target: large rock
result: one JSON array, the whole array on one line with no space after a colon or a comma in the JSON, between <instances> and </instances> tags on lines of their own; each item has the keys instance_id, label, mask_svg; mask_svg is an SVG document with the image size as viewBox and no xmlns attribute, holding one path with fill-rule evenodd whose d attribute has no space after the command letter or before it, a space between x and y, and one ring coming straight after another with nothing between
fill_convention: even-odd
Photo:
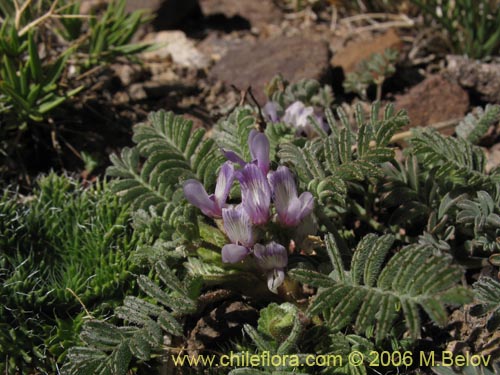
<instances>
[{"instance_id":1,"label":"large rock","mask_svg":"<svg viewBox=\"0 0 500 375\"><path fill-rule=\"evenodd\" d=\"M386 49L390 48L399 50L402 45L402 41L394 29L390 29L386 32L377 36L360 37L348 43L343 47L336 51L331 61L332 67L342 67L344 74L352 72L356 69L358 64L363 60L370 58L372 54L377 53L382 54Z\"/></svg>"},{"instance_id":2,"label":"large rock","mask_svg":"<svg viewBox=\"0 0 500 375\"><path fill-rule=\"evenodd\" d=\"M447 56L447 72L464 87L473 90L480 96L482 100L490 102L500 103L500 59L492 63L484 63L476 60L472 60L464 56Z\"/></svg>"},{"instance_id":3,"label":"large rock","mask_svg":"<svg viewBox=\"0 0 500 375\"><path fill-rule=\"evenodd\" d=\"M283 16L281 12L271 0L200 0L200 6L203 14L206 16L222 15L230 19L237 17L241 17L249 21L252 26L257 27L267 24L279 23Z\"/></svg>"},{"instance_id":4,"label":"large rock","mask_svg":"<svg viewBox=\"0 0 500 375\"><path fill-rule=\"evenodd\" d=\"M395 104L396 109L407 109L410 120L410 127L429 125L440 122L460 118L464 116L468 110L469 106L469 100L468 93L456 83L445 78L441 75L434 75L429 77L409 90L406 94L397 97Z\"/></svg>"},{"instance_id":5,"label":"large rock","mask_svg":"<svg viewBox=\"0 0 500 375\"><path fill-rule=\"evenodd\" d=\"M299 36L292 37L279 37L241 46L230 50L223 58L216 63L211 72L211 78L220 80L227 85L234 85L240 89L245 89L251 86L254 94L261 103L265 100L264 87L275 75L279 73L290 82L294 82L304 78L309 78L324 81L327 76L329 68L329 51L326 43Z\"/></svg>"}]
</instances>

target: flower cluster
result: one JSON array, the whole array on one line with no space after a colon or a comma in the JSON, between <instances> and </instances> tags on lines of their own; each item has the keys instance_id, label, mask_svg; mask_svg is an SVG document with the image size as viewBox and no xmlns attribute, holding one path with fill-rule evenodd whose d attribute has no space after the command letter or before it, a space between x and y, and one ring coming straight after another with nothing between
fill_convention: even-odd
<instances>
[{"instance_id":1,"label":"flower cluster","mask_svg":"<svg viewBox=\"0 0 500 375\"><path fill-rule=\"evenodd\" d=\"M280 114L279 105L275 102L267 102L263 109L263 113L267 120L274 123L281 121L292 126L297 129L297 133L304 133L308 137L313 136L316 132L310 118L312 118L316 121L318 125L326 131L328 125L324 122L323 117L317 114L312 106L306 106L300 101L296 101L286 108L284 112Z\"/></svg>"},{"instance_id":2,"label":"flower cluster","mask_svg":"<svg viewBox=\"0 0 500 375\"><path fill-rule=\"evenodd\" d=\"M296 227L313 211L314 201L312 193L304 192L299 197L293 175L287 167L279 166L276 171L271 171L269 157L270 145L266 135L253 129L249 136L248 142L252 160L248 163L232 151L223 151L228 160L220 169L214 194L209 195L198 180L187 180L184 184L184 194L189 202L200 209L206 215L213 218L222 218L224 230L231 243L224 246L222 250L222 261L228 263L237 263L252 253L257 263L267 275L269 289L275 293L284 280L284 270L288 262L287 248L273 240L266 245L258 243L261 231L271 220L271 203L274 203L276 214L275 220L283 227ZM230 189L235 179L239 182L241 190L241 203L234 205L226 204Z\"/></svg>"}]
</instances>

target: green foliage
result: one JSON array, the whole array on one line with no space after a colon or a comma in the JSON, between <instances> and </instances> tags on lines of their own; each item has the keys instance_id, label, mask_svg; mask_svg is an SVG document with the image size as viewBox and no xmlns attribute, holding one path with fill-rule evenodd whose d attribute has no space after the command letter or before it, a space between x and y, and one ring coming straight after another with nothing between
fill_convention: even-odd
<instances>
[{"instance_id":1,"label":"green foliage","mask_svg":"<svg viewBox=\"0 0 500 375\"><path fill-rule=\"evenodd\" d=\"M255 111L250 107L238 107L225 119L221 119L214 128L213 133L213 138L223 150L229 150L233 151L237 154L244 160L250 161L251 157L248 142L248 136L251 130L256 128L257 122ZM264 131L270 143L270 161L276 161L276 154L279 144L294 138L294 132L292 128L282 123L275 123L267 125Z\"/></svg>"},{"instance_id":2,"label":"green foliage","mask_svg":"<svg viewBox=\"0 0 500 375\"><path fill-rule=\"evenodd\" d=\"M287 303L279 305L274 303L272 303L260 311L260 317L258 323L258 331L276 340L281 341L288 335L293 327L297 312L297 308L293 304Z\"/></svg>"},{"instance_id":3,"label":"green foliage","mask_svg":"<svg viewBox=\"0 0 500 375\"><path fill-rule=\"evenodd\" d=\"M372 357L371 352L375 350L375 345L369 340L360 336L352 334L344 334L339 332L333 333L327 333L323 327L313 327L310 332L308 340L314 343L314 347L315 353L322 355L335 356L336 362L336 366L329 366L322 369L321 373L326 374L366 375L368 364ZM349 354L355 351L361 352L365 360L358 366L353 365L349 359ZM341 361L337 359L340 355Z\"/></svg>"},{"instance_id":4,"label":"green foliage","mask_svg":"<svg viewBox=\"0 0 500 375\"><path fill-rule=\"evenodd\" d=\"M318 81L310 79L303 79L293 83L290 83L284 79L281 75L277 75L269 82L265 89L266 94L270 101L272 101L278 104L280 110L284 111L289 106L298 100L307 106L313 106L320 107L324 109L330 108L334 100L332 89L330 86L326 85L322 87Z\"/></svg>"},{"instance_id":5,"label":"green foliage","mask_svg":"<svg viewBox=\"0 0 500 375\"><path fill-rule=\"evenodd\" d=\"M79 15L81 5L81 1L65 1L65 6L58 12L63 16L59 20L59 27L56 27L54 31L59 35L66 41L70 42L75 40L82 36L82 29L84 25L82 18L73 16Z\"/></svg>"},{"instance_id":6,"label":"green foliage","mask_svg":"<svg viewBox=\"0 0 500 375\"><path fill-rule=\"evenodd\" d=\"M493 55L500 49L500 30L497 25L500 24L500 4L494 0L481 0L477 1L463 0L412 0L428 18L433 19L440 27L446 31L451 51L460 54L464 53L473 58L482 58Z\"/></svg>"},{"instance_id":7,"label":"green foliage","mask_svg":"<svg viewBox=\"0 0 500 375\"><path fill-rule=\"evenodd\" d=\"M193 206L186 204L180 185L183 179L194 178L201 180L208 190L213 189L218 170L224 159L213 139L205 139L205 130L200 128L193 131L193 123L171 113L160 111L150 114L148 123L139 124L135 127L133 140L137 145L132 148L124 148L119 156L113 155L111 159L113 166L109 167L107 172L109 176L120 177L112 185L113 191L120 196L122 202L131 204L132 209L136 211L135 218L144 223L141 227L149 232L153 231L153 241L161 235L165 241L171 241L170 245L163 242L161 246L165 245L173 250L182 242L192 245L200 236L196 215L197 211Z\"/></svg>"},{"instance_id":8,"label":"green foliage","mask_svg":"<svg viewBox=\"0 0 500 375\"><path fill-rule=\"evenodd\" d=\"M194 312L196 308L196 289L197 280L187 280L181 281L169 267L163 262L158 262L155 266L155 271L162 282L162 286L145 276L139 276L138 284L142 291L156 303L149 302L148 299L129 296L125 298L124 304L116 309L116 316L129 325L117 326L103 320L94 320L87 322L84 326L80 336L85 345L71 348L68 354L68 361L63 369L68 374L98 374L121 375L126 374L132 363L133 358L139 362L147 361L160 355L163 347L164 335L183 336L183 329L177 318L185 314Z\"/></svg>"},{"instance_id":9,"label":"green foliage","mask_svg":"<svg viewBox=\"0 0 500 375\"><path fill-rule=\"evenodd\" d=\"M39 180L38 187L28 199L6 191L0 201L0 297L0 323L2 334L0 338L0 351L9 357L9 361L0 363L1 372L18 370L24 372L37 366L53 373L55 364L63 359L69 346L76 342L78 328L82 322L82 316L77 317L82 302L90 309L96 308L102 313L124 294L130 278L128 256L136 244L128 225L129 219L126 206L121 204L105 183L98 183L87 189L80 188L76 182L66 177L59 177L53 174ZM102 305L102 299L108 300Z\"/></svg>"},{"instance_id":10,"label":"green foliage","mask_svg":"<svg viewBox=\"0 0 500 375\"><path fill-rule=\"evenodd\" d=\"M245 334L250 338L256 347L258 352L267 352L271 355L277 354L283 356L289 354L297 355L298 363L294 363L293 359L284 360L281 366L262 366L261 369L253 368L238 368L233 370L228 374L235 375L256 374L263 375L292 374L298 374L297 370L302 369L300 365L303 361L302 355L298 354L298 343L304 328L299 318L297 309L294 305L284 304L279 306L275 304L271 304L261 312L261 318L259 322L258 330L247 324L244 325ZM286 314L284 317L273 316L279 311ZM279 327L280 334L274 330ZM286 328L286 334L281 330Z\"/></svg>"},{"instance_id":11,"label":"green foliage","mask_svg":"<svg viewBox=\"0 0 500 375\"><path fill-rule=\"evenodd\" d=\"M270 367L234 369L231 374L276 374L318 371L302 366L305 353L340 354L346 366L319 370L323 373L368 374L368 366L350 367L345 357L354 350L360 350L368 360L370 351L390 346L399 350L413 344L430 322L443 327L448 321L448 306L469 303L473 291L459 284L464 271L455 263L484 264L492 252L498 252L497 238L500 225L498 173L485 173L485 158L481 149L473 144L495 120L495 106L463 122L460 138L445 137L430 130L415 130L403 162L396 162L390 144L394 134L409 121L405 113L375 103L367 116L358 105L351 121L342 109L334 115L327 109L328 131L317 127L318 138L297 137L285 124L268 124L264 131L270 140L272 166L286 164L298 181L298 191L311 191L315 198L315 211L299 228L286 230L273 221L260 238L277 238L289 249L287 277L275 296L261 292L262 276L251 259L230 266L222 263L220 249L228 242L221 221L206 218L184 200L182 185L186 179L197 178L211 194L218 171L225 159L220 148L233 151L249 162L248 132L263 125L255 108L241 106L215 126L212 138L183 118L163 111L152 113L147 122L134 127L133 146L112 157L108 175L116 180L84 191L66 178L47 177L33 199L21 201L21 196L6 195L0 202L0 245L10 249L2 259L0 277L2 284L2 321L15 321L18 328L5 327L0 336L1 349L16 354L8 370L16 370L14 363L23 363L19 371L60 363L72 345L64 371L69 374L117 374L149 372L167 354L166 347L184 348L195 324L220 299L210 300L215 293L230 291L230 299L248 296L261 310L257 328L244 325L244 337L236 338L233 347L240 348L250 342L250 349L258 353L297 354L299 363ZM475 286L478 303L473 312L489 317L489 329L498 327L498 282L482 278ZM287 91L276 82L275 100L312 100L319 86L305 81ZM137 277L140 295L126 293L130 265L129 254L136 263L148 265L149 274ZM66 287L70 286L95 317L90 319ZM108 314L116 298L121 298L127 296L112 318ZM294 232L321 233L296 241ZM297 306L304 306L312 294L306 316ZM237 202L237 189L233 189L228 202ZM73 321L53 313L62 309ZM56 360L47 365L47 349ZM315 227L314 232L306 232L308 224ZM79 339L75 334L83 326Z\"/></svg>"},{"instance_id":12,"label":"green foliage","mask_svg":"<svg viewBox=\"0 0 500 375\"><path fill-rule=\"evenodd\" d=\"M371 234L363 238L354 252L349 271L345 269L339 249L332 235L326 237L326 247L334 269L329 276L309 270L294 269L290 272L291 276L301 282L320 287L318 294L309 310L309 314L322 314L328 327L336 331L341 330L355 320L354 330L358 333L366 335L375 325L375 341L380 342L386 339L399 315L402 311L408 332L413 339L420 337L421 324L418 307L422 307L428 315L436 324L443 326L447 321L447 313L444 304L461 304L470 300L469 290L457 285L462 275L462 269L451 264L448 258L435 255L433 249L428 246L416 245L409 245L400 250L383 265L395 239L390 235L378 236Z\"/></svg>"},{"instance_id":13,"label":"green foliage","mask_svg":"<svg viewBox=\"0 0 500 375\"><path fill-rule=\"evenodd\" d=\"M350 92L358 94L363 100L367 100L367 90L372 85L376 85L377 89L376 100L382 100L382 86L385 79L393 75L396 71L395 64L399 56L398 50L386 49L383 54L377 53L372 54L369 58L360 62L354 72L348 73L344 82L343 86L346 92Z\"/></svg>"},{"instance_id":14,"label":"green foliage","mask_svg":"<svg viewBox=\"0 0 500 375\"><path fill-rule=\"evenodd\" d=\"M495 201L486 191L478 191L476 196L472 199L464 199L456 203L459 209L456 219L457 223L462 224L462 231L466 233L473 238L468 245L471 252L478 248L483 251L488 252L498 251L500 247L497 239L500 234L500 225L499 206L498 199Z\"/></svg>"},{"instance_id":15,"label":"green foliage","mask_svg":"<svg viewBox=\"0 0 500 375\"><path fill-rule=\"evenodd\" d=\"M500 174L493 170L490 174L485 173L486 159L484 153L481 148L474 145L462 138L445 137L433 129L426 128L424 129L415 129L412 137L410 140L413 152L427 169L433 170L433 175L437 182L446 187L450 190L457 187L472 188L482 187L490 192L500 180Z\"/></svg>"},{"instance_id":16,"label":"green foliage","mask_svg":"<svg viewBox=\"0 0 500 375\"><path fill-rule=\"evenodd\" d=\"M0 33L0 137L3 141L0 145L0 152L11 158L22 147L21 136L28 131L33 131L34 126L42 127L47 125L56 109L83 90L84 86L76 86L69 81L67 65L71 63L78 71L87 70L97 65L102 65L112 62L119 57L130 57L150 46L145 44L132 44L131 39L145 19L140 11L129 15L125 11L125 0L111 1L103 15L84 17L80 14L80 3L69 0L51 1L40 0L34 5L31 0L26 0L13 9L6 1L0 10L4 13ZM44 27L48 20L54 21L55 25Z\"/></svg>"},{"instance_id":17,"label":"green foliage","mask_svg":"<svg viewBox=\"0 0 500 375\"><path fill-rule=\"evenodd\" d=\"M320 205L330 208L336 204L344 205L347 192L347 183L351 181L362 181L369 178L381 176L382 172L380 164L392 159L394 154L393 150L387 146L392 136L396 131L407 123L408 119L404 111L395 114L392 106L386 107L382 118L379 117L379 105L375 104L372 108L371 117L367 119L360 106L356 106L356 120L358 131L354 132L344 112L339 108L338 113L340 124L334 119L331 112L327 110L327 119L332 133L328 136L324 131L321 137L306 141L299 140L281 145L278 154L280 162L291 166L305 189L312 192Z\"/></svg>"},{"instance_id":18,"label":"green foliage","mask_svg":"<svg viewBox=\"0 0 500 375\"><path fill-rule=\"evenodd\" d=\"M390 209L390 214L388 220L388 225L398 225L402 227L419 227L425 222L435 206L438 204L440 198L437 193L436 186L434 179L429 177L422 169L419 165L416 157L409 155L404 162L391 162L385 163L382 167L385 176L381 188L380 205L385 209Z\"/></svg>"},{"instance_id":19,"label":"green foliage","mask_svg":"<svg viewBox=\"0 0 500 375\"><path fill-rule=\"evenodd\" d=\"M193 131L192 122L170 112L159 111L150 114L148 123L139 124L135 127L133 139L137 146L133 148L125 148L122 152L120 157L112 156L111 160L114 165L108 169L107 173L111 176L120 177L121 180L114 184L113 188L122 198L124 202L131 202L134 208L148 209L152 205L157 212L163 212L169 200L168 192L179 186L179 181L189 178L198 178L209 189L214 187L218 169L224 160L214 140L204 138L206 130L199 128ZM142 156L145 159L140 174L138 170Z\"/></svg>"},{"instance_id":20,"label":"green foliage","mask_svg":"<svg viewBox=\"0 0 500 375\"><path fill-rule=\"evenodd\" d=\"M438 375L495 375L500 372L500 368L498 364L492 364L491 369L483 366L477 366L469 365L460 367L457 369L449 366L445 366L433 367L431 368L434 373Z\"/></svg>"},{"instance_id":21,"label":"green foliage","mask_svg":"<svg viewBox=\"0 0 500 375\"><path fill-rule=\"evenodd\" d=\"M0 67L0 75L3 79L0 83L0 100L2 104L3 112L14 116L21 124L15 123L14 119L8 122L7 126L1 131L6 132L17 128L26 129L27 121L41 122L46 114L83 89L82 86L69 91L63 92L60 82L66 62L73 51L69 48L61 54L51 63L43 62L39 55L35 34L31 32L24 38L18 36L14 27L9 27L9 23L5 22L0 29L0 56L2 60Z\"/></svg>"},{"instance_id":22,"label":"green foliage","mask_svg":"<svg viewBox=\"0 0 500 375\"><path fill-rule=\"evenodd\" d=\"M86 68L112 61L121 56L131 56L150 48L149 43L131 43L132 38L138 29L145 21L142 12L138 11L128 14L125 9L126 2L122 0L115 0L108 5L102 16L91 18L89 22L89 37L82 47L86 52L88 56L87 61L83 64ZM77 34L71 29L71 38Z\"/></svg>"},{"instance_id":23,"label":"green foliage","mask_svg":"<svg viewBox=\"0 0 500 375\"><path fill-rule=\"evenodd\" d=\"M255 128L256 122L254 111L249 107L238 107L225 119L221 119L216 125L214 129L214 135L213 137L221 148L225 150L230 150L236 153L244 160L249 161L251 158L248 143L248 136L251 130Z\"/></svg>"},{"instance_id":24,"label":"green foliage","mask_svg":"<svg viewBox=\"0 0 500 375\"><path fill-rule=\"evenodd\" d=\"M477 144L486 133L490 127L498 122L500 118L500 105L493 105L487 104L484 110L480 107L476 108L476 113L469 113L460 123L457 127L456 130L458 137L468 140L471 144Z\"/></svg>"},{"instance_id":25,"label":"green foliage","mask_svg":"<svg viewBox=\"0 0 500 375\"><path fill-rule=\"evenodd\" d=\"M471 315L480 316L487 315L487 329L492 332L496 331L500 326L500 282L494 279L487 277L483 277L473 285L477 301L480 303L471 310Z\"/></svg>"}]
</instances>

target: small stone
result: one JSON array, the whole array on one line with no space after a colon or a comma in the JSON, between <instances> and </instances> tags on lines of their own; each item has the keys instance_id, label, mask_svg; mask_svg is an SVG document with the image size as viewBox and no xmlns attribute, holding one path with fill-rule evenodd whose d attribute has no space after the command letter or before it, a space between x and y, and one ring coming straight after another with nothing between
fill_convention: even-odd
<instances>
[{"instance_id":1,"label":"small stone","mask_svg":"<svg viewBox=\"0 0 500 375\"><path fill-rule=\"evenodd\" d=\"M248 43L230 50L213 68L210 74L211 79L219 80L228 85L234 85L243 91L251 85L253 94L261 102L265 102L264 86L278 73L282 74L285 79L292 82L307 78L322 81L326 79L329 69L329 52L328 47L325 43L300 36L288 37L279 37L257 42L252 44Z\"/></svg>"},{"instance_id":2,"label":"small stone","mask_svg":"<svg viewBox=\"0 0 500 375\"><path fill-rule=\"evenodd\" d=\"M130 99L129 95L125 92L124 91L120 91L116 93L115 94L113 98L113 103L119 105L121 105L129 103Z\"/></svg>"},{"instance_id":3,"label":"small stone","mask_svg":"<svg viewBox=\"0 0 500 375\"><path fill-rule=\"evenodd\" d=\"M385 50L390 48L400 50L403 42L394 29L389 29L386 33L373 37L373 36L363 39L358 39L348 43L346 46L336 51L331 61L331 65L334 67L341 67L345 74L355 71L359 63L362 61L370 58L372 54L377 53L382 54Z\"/></svg>"},{"instance_id":4,"label":"small stone","mask_svg":"<svg viewBox=\"0 0 500 375\"><path fill-rule=\"evenodd\" d=\"M157 44L160 47L153 51L149 51L142 54L142 57L146 60L158 60L171 58L174 63L182 67L198 69L202 69L207 68L210 62L208 58L196 48L194 42L186 37L185 33L181 31L161 31L161 32L149 34L145 37L145 41Z\"/></svg>"},{"instance_id":5,"label":"small stone","mask_svg":"<svg viewBox=\"0 0 500 375\"><path fill-rule=\"evenodd\" d=\"M114 72L120 80L121 84L125 87L128 86L134 82L136 82L142 73L141 69L139 67L128 64L114 64L110 67L114 70Z\"/></svg>"},{"instance_id":6,"label":"small stone","mask_svg":"<svg viewBox=\"0 0 500 375\"><path fill-rule=\"evenodd\" d=\"M407 110L410 121L410 127L425 126L444 121L462 118L466 113L469 107L469 98L467 92L456 83L445 78L441 75L434 75L429 77L409 90L406 94L402 95L396 97L395 106L397 110L403 109ZM451 129L448 134L453 133Z\"/></svg>"},{"instance_id":7,"label":"small stone","mask_svg":"<svg viewBox=\"0 0 500 375\"><path fill-rule=\"evenodd\" d=\"M131 100L136 101L138 101L143 100L147 98L147 94L143 86L144 85L140 83L136 83L131 85L130 85L128 89L128 94Z\"/></svg>"}]
</instances>

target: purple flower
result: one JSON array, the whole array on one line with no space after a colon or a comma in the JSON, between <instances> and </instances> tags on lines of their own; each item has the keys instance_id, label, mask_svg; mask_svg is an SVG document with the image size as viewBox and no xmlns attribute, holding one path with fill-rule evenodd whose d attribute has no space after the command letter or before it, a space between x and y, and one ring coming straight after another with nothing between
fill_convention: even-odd
<instances>
[{"instance_id":1,"label":"purple flower","mask_svg":"<svg viewBox=\"0 0 500 375\"><path fill-rule=\"evenodd\" d=\"M264 176L266 176L269 170L270 160L269 156L270 150L270 144L265 134L260 132L256 130L252 130L249 135L248 141L250 152L252 158L252 162L256 163L261 170Z\"/></svg>"},{"instance_id":2,"label":"purple flower","mask_svg":"<svg viewBox=\"0 0 500 375\"><path fill-rule=\"evenodd\" d=\"M272 189L273 199L279 220L283 225L293 227L298 225L301 221L301 220L312 212L314 204L314 199L311 193L307 192L302 193L299 198L297 195L297 191L295 182L291 172L286 166L279 166L277 171L269 174L268 178Z\"/></svg>"},{"instance_id":3,"label":"purple flower","mask_svg":"<svg viewBox=\"0 0 500 375\"><path fill-rule=\"evenodd\" d=\"M254 244L254 234L252 224L250 217L242 205L241 205L227 207L222 210L222 217L225 231L232 243L225 245L222 249L222 260L226 263L235 263L241 261L251 251L249 250Z\"/></svg>"},{"instance_id":4,"label":"purple flower","mask_svg":"<svg viewBox=\"0 0 500 375\"><path fill-rule=\"evenodd\" d=\"M309 118L310 117L314 117L317 122L318 122L319 126L327 130L326 123L325 125L322 118L314 113L314 109L312 106L306 107L301 101L296 101L287 108L283 117L283 122L293 125L297 130L299 132L303 132L309 136L315 133L315 130Z\"/></svg>"},{"instance_id":5,"label":"purple flower","mask_svg":"<svg viewBox=\"0 0 500 375\"><path fill-rule=\"evenodd\" d=\"M238 164L243 167L244 166L247 164L240 156L233 151L230 151L222 150L223 153L226 158L230 161L234 163Z\"/></svg>"},{"instance_id":6,"label":"purple flower","mask_svg":"<svg viewBox=\"0 0 500 375\"><path fill-rule=\"evenodd\" d=\"M183 187L184 194L187 200L193 205L199 208L206 215L211 217L220 218L222 214L222 210L226 203L227 198L234 179L234 167L230 162L226 162L222 166L219 172L216 184L215 193L210 195L209 196L202 184L199 181L192 179L185 181Z\"/></svg>"},{"instance_id":7,"label":"purple flower","mask_svg":"<svg viewBox=\"0 0 500 375\"><path fill-rule=\"evenodd\" d=\"M273 293L277 293L277 288L283 283L285 276L284 269L287 265L288 261L288 255L285 247L275 242L271 242L265 246L257 243L254 247L254 254L258 264L267 274L268 287Z\"/></svg>"},{"instance_id":8,"label":"purple flower","mask_svg":"<svg viewBox=\"0 0 500 375\"><path fill-rule=\"evenodd\" d=\"M266 223L269 218L269 209L271 198L271 190L267 180L261 169L260 169L254 164L247 164L243 169L235 173L240 183L242 199L242 204L251 219L252 223L256 225L261 225Z\"/></svg>"},{"instance_id":9,"label":"purple flower","mask_svg":"<svg viewBox=\"0 0 500 375\"><path fill-rule=\"evenodd\" d=\"M278 104L275 102L270 101L265 104L263 108L262 107L264 117L269 121L275 123L279 121L278 110Z\"/></svg>"},{"instance_id":10,"label":"purple flower","mask_svg":"<svg viewBox=\"0 0 500 375\"><path fill-rule=\"evenodd\" d=\"M248 139L248 143L252 161L250 162L256 164L262 171L264 175L268 175L270 160L269 156L270 148L269 140L267 138L265 134L253 129L250 133ZM228 160L238 164L243 167L248 164L238 155L232 151L227 151L223 150L224 155Z\"/></svg>"},{"instance_id":11,"label":"purple flower","mask_svg":"<svg viewBox=\"0 0 500 375\"><path fill-rule=\"evenodd\" d=\"M303 128L307 126L308 122L308 117L313 115L314 111L313 107L306 107L301 101L296 101L287 108L283 117L283 120L285 123L292 124L298 128Z\"/></svg>"}]
</instances>

